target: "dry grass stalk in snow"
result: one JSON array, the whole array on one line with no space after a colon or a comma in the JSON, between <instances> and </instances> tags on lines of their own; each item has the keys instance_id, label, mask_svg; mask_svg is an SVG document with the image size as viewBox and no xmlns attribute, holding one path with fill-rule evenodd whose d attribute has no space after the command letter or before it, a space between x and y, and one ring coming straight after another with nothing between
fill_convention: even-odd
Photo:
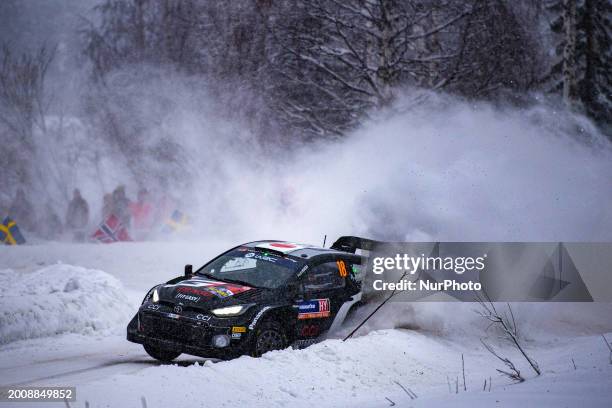
<instances>
[{"instance_id":1,"label":"dry grass stalk in snow","mask_svg":"<svg viewBox=\"0 0 612 408\"><path fill-rule=\"evenodd\" d=\"M492 354L505 364L511 371L506 371L497 369L497 371L513 380L517 382L521 382L525 381L520 372L512 362L508 358L500 356L492 347L486 343L481 339L481 342L486 349Z\"/></svg>"},{"instance_id":2,"label":"dry grass stalk in snow","mask_svg":"<svg viewBox=\"0 0 612 408\"><path fill-rule=\"evenodd\" d=\"M464 391L467 391L466 385L465 370L464 357L463 352L461 356L462 358L462 369L463 381L463 385Z\"/></svg>"},{"instance_id":3,"label":"dry grass stalk in snow","mask_svg":"<svg viewBox=\"0 0 612 408\"><path fill-rule=\"evenodd\" d=\"M477 295L477 300L481 308L475 312L490 322L490 324L487 329L493 325L495 325L501 329L504 336L510 340L521 353L528 362L537 375L541 375L541 371L536 361L527 355L518 338L518 328L512 309L509 304L507 304L509 315L505 312L503 314L498 311L493 303L485 293L483 298ZM489 348L486 344L485 347Z\"/></svg>"},{"instance_id":4,"label":"dry grass stalk in snow","mask_svg":"<svg viewBox=\"0 0 612 408\"><path fill-rule=\"evenodd\" d=\"M607 340L606 338L602 333L602 337L604 341L610 352L609 359L610 364L612 364L612 347L608 341Z\"/></svg>"},{"instance_id":5,"label":"dry grass stalk in snow","mask_svg":"<svg viewBox=\"0 0 612 408\"><path fill-rule=\"evenodd\" d=\"M412 399L416 399L417 397L417 395L409 388L404 387L402 384L397 381L392 381L402 388L403 391Z\"/></svg>"}]
</instances>

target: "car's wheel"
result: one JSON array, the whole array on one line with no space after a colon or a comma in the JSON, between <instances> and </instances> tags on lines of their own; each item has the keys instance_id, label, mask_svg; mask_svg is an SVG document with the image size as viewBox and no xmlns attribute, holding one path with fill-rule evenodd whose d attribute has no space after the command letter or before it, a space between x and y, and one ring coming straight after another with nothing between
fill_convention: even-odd
<instances>
[{"instance_id":1,"label":"car's wheel","mask_svg":"<svg viewBox=\"0 0 612 408\"><path fill-rule=\"evenodd\" d=\"M287 347L287 338L280 324L273 321L268 321L260 324L256 330L256 332L253 344L252 353L251 353L254 357L258 357L269 351L283 349Z\"/></svg>"},{"instance_id":2,"label":"car's wheel","mask_svg":"<svg viewBox=\"0 0 612 408\"><path fill-rule=\"evenodd\" d=\"M152 357L160 361L165 362L170 362L179 356L182 352L179 352L168 350L155 346L147 344L144 344L143 346L146 352Z\"/></svg>"}]
</instances>

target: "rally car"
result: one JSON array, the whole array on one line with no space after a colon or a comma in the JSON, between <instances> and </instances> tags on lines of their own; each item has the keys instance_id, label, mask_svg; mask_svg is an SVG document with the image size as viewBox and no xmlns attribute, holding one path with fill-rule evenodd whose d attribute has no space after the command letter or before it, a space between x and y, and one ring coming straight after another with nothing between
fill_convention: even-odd
<instances>
[{"instance_id":1,"label":"rally car","mask_svg":"<svg viewBox=\"0 0 612 408\"><path fill-rule=\"evenodd\" d=\"M228 359L243 355L259 356L268 351L289 347L302 348L317 341L326 333L340 325L352 307L357 305L361 296L360 273L363 257L347 250L340 240L330 249L281 241L267 240L248 243L232 248L194 271L191 265L186 265L184 275L154 287L148 292L137 313L128 325L127 336L128 341L142 344L147 353L154 358L166 362L171 361L183 353L205 357Z\"/></svg>"}]
</instances>

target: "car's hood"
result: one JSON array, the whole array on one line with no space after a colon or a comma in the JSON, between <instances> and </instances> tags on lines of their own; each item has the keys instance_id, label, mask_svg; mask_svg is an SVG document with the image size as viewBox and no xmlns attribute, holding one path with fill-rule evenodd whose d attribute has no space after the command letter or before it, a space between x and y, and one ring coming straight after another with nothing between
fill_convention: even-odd
<instances>
[{"instance_id":1,"label":"car's hood","mask_svg":"<svg viewBox=\"0 0 612 408\"><path fill-rule=\"evenodd\" d=\"M243 302L235 296L250 291L257 291L250 287L236 284L213 280L207 278L194 276L195 277L173 284L165 284L158 288L159 296L161 301L188 306L200 309L207 309L224 305L230 305ZM238 296L241 298L245 296Z\"/></svg>"}]
</instances>

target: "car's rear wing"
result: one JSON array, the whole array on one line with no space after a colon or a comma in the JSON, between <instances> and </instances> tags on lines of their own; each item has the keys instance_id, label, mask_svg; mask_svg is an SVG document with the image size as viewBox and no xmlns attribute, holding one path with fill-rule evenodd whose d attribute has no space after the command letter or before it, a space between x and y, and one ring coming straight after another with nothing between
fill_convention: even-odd
<instances>
[{"instance_id":1,"label":"car's rear wing","mask_svg":"<svg viewBox=\"0 0 612 408\"><path fill-rule=\"evenodd\" d=\"M355 254L358 249L366 251L370 251L374 249L377 245L383 243L383 242L360 237L350 236L343 236L338 238L331 247L331 249Z\"/></svg>"}]
</instances>

